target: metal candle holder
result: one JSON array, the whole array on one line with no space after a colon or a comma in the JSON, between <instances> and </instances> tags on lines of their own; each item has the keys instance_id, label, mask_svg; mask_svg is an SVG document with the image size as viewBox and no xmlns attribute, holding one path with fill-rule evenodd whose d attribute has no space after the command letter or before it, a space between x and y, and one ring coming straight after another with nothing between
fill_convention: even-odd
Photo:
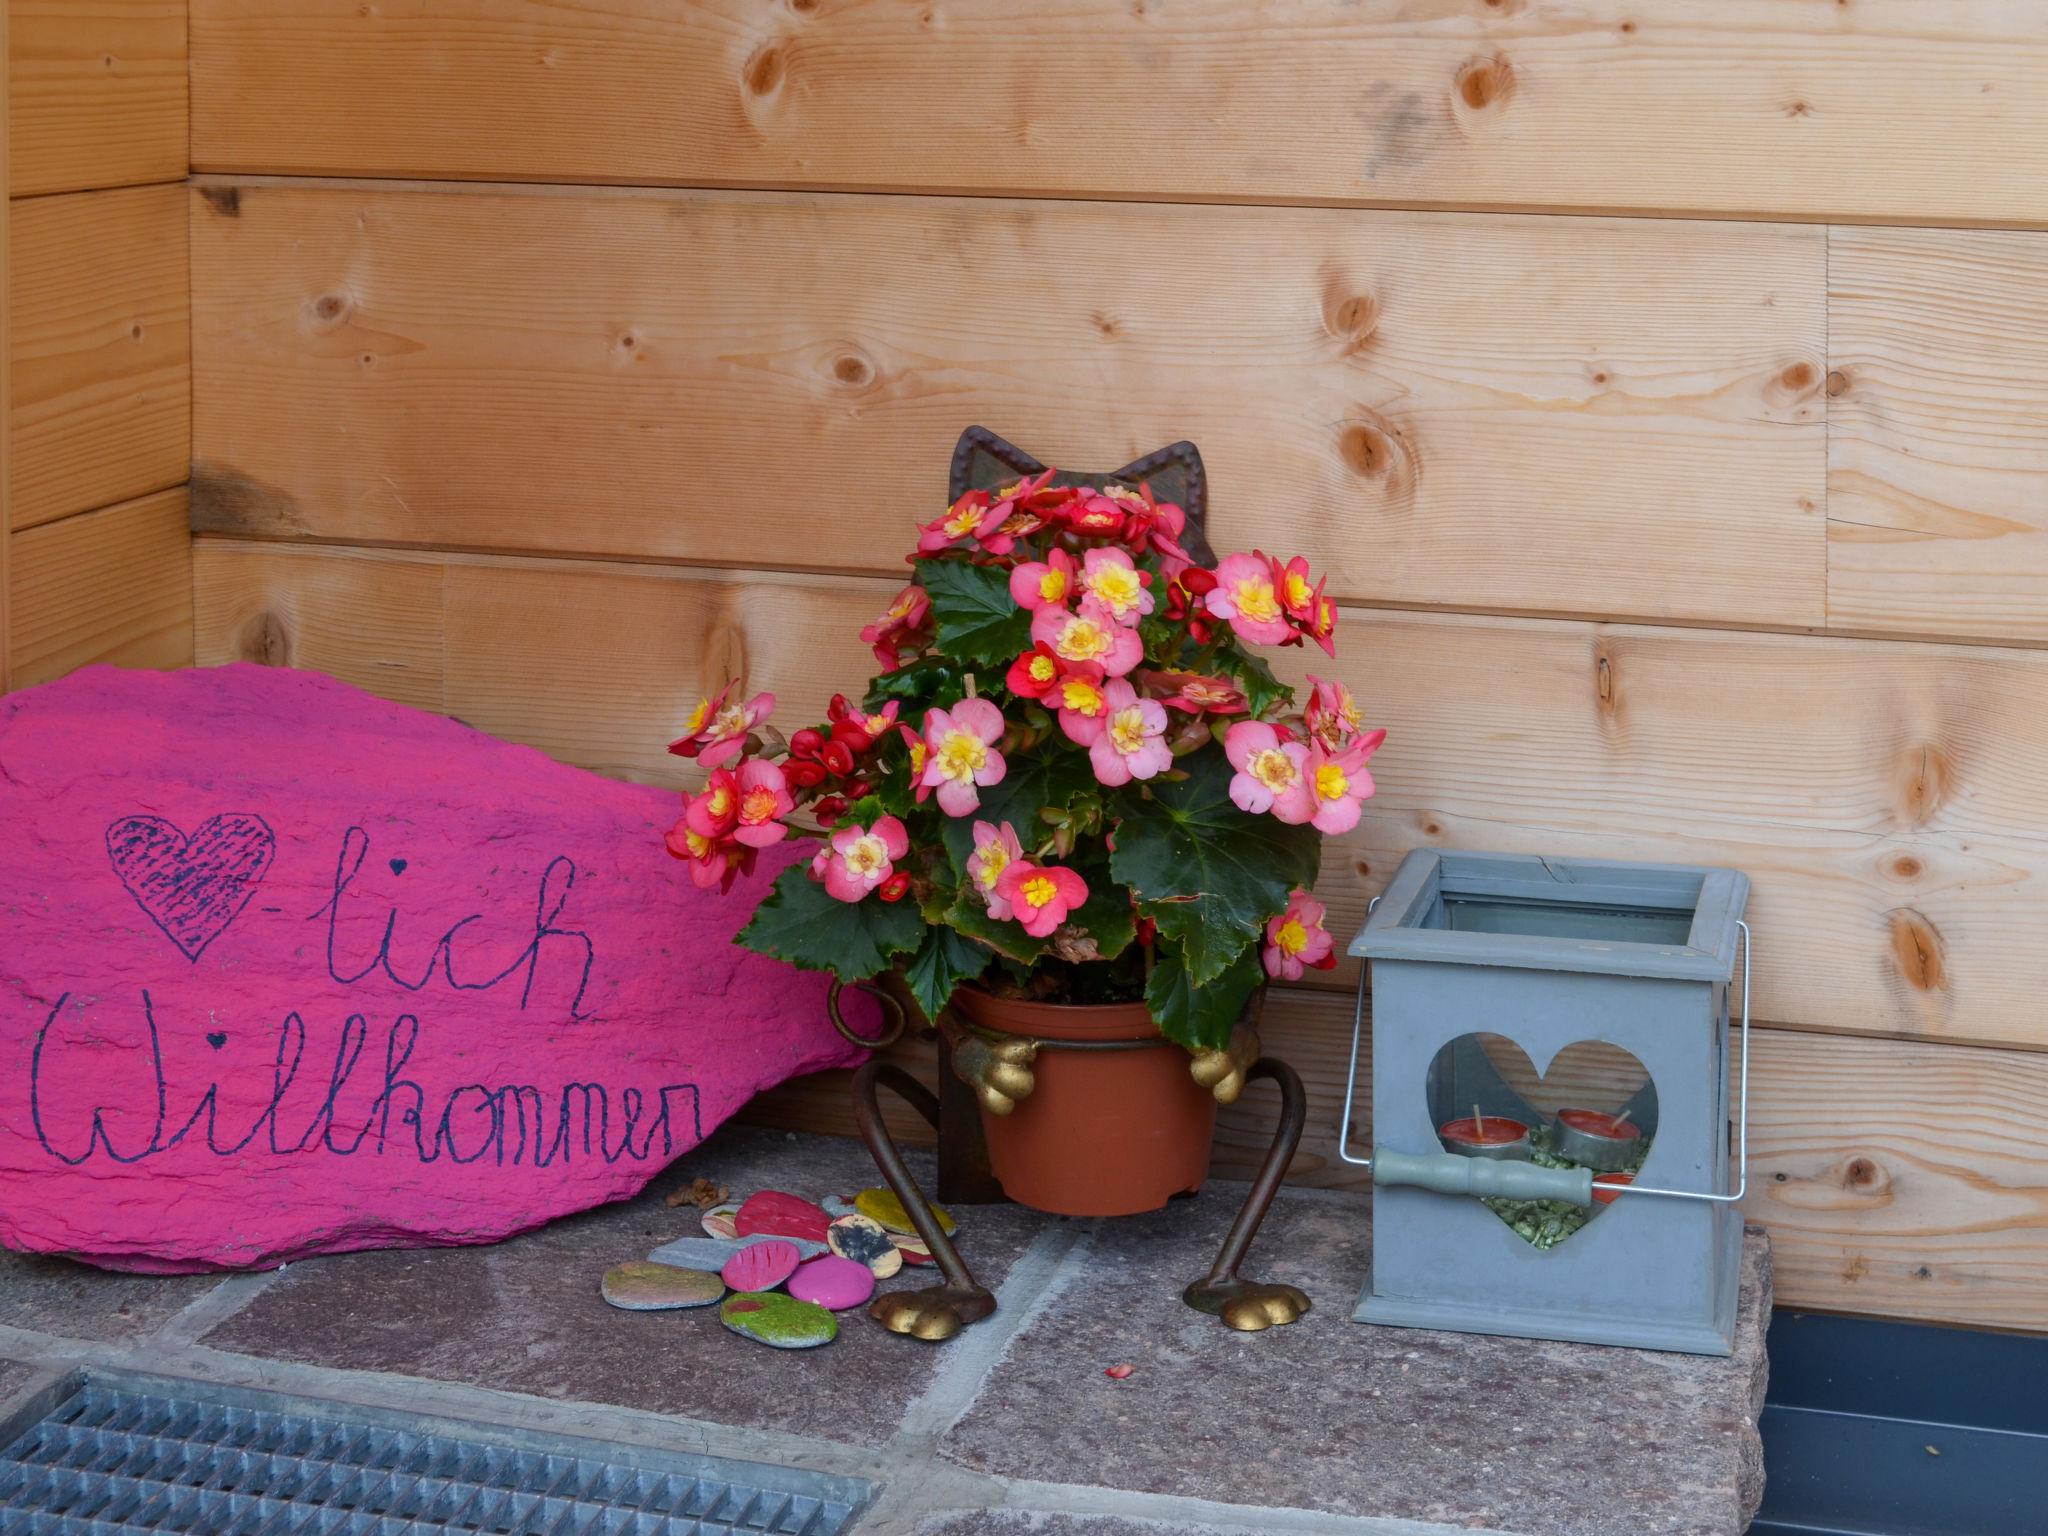
<instances>
[{"instance_id":1,"label":"metal candle holder","mask_svg":"<svg viewBox=\"0 0 2048 1536\"><path fill-rule=\"evenodd\" d=\"M1739 1204L1746 1193L1750 958L1744 874L1701 867L1419 850L1408 855L1349 950L1371 966L1360 982L1339 1157L1374 1174L1372 1268L1354 1318L1359 1321L1719 1354L1732 1352L1742 1240ZM1651 1147L1634 1183L1601 1185L1603 1214L1547 1251L1529 1244L1472 1197L1562 1201L1593 1208L1594 1170L1488 1160L1442 1152L1427 1086L1441 1053L1487 1032L1514 1039L1541 1073L1568 1046L1591 1039L1627 1049L1649 1072L1652 1085L1629 1106ZM1373 1152L1362 1158L1347 1146L1368 986L1373 1000ZM1490 1077L1488 1115L1540 1120L1472 1047L1469 1076ZM1740 1084L1731 1096L1729 1006L1739 939L1742 980ZM1725 1108L1736 1099L1736 1150L1731 1160ZM1455 1097L1469 1114L1470 1082L1461 1079Z\"/></svg>"}]
</instances>

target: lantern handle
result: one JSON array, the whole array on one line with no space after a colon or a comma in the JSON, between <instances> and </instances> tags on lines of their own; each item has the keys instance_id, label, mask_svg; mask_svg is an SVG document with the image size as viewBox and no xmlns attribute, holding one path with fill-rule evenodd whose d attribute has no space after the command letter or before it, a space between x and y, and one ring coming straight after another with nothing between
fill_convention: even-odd
<instances>
[{"instance_id":1,"label":"lantern handle","mask_svg":"<svg viewBox=\"0 0 2048 1536\"><path fill-rule=\"evenodd\" d=\"M1363 1168L1372 1168L1373 1158L1354 1155L1349 1145L1355 1096L1357 1067L1361 1041L1365 1004L1369 986L1369 962L1362 961L1360 970L1344 1102L1337 1149L1340 1160L1347 1164ZM1381 896L1373 896L1368 905L1368 920L1380 903Z\"/></svg>"}]
</instances>

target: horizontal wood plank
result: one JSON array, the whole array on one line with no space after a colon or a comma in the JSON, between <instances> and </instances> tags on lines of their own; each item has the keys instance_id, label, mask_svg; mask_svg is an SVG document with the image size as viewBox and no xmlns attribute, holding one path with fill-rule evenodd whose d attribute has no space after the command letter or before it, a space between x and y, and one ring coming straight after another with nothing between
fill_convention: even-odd
<instances>
[{"instance_id":1,"label":"horizontal wood plank","mask_svg":"<svg viewBox=\"0 0 2048 1536\"><path fill-rule=\"evenodd\" d=\"M1752 1084L1751 1193L1744 1214L1773 1235L1778 1304L2048 1331L2048 1299L2039 1282L2048 1252L2048 1056L1929 1043L1864 1040L1773 1029L1757 1035ZM1335 1156L1353 1020L1350 1000L1330 994L1283 988L1268 997L1262 1034L1267 1048L1303 1074L1310 1118L1289 1182L1359 1191L1358 1220L1367 1222L1369 1174ZM780 1128L854 1134L846 1072L798 1079L752 1102L744 1118ZM1212 1172L1218 1177L1249 1178L1270 1143L1276 1116L1269 1086L1258 1083L1220 1116ZM1353 1150L1364 1156L1370 1144L1369 1046L1360 1074ZM935 1070L930 1046L910 1041L891 1054L928 1082ZM930 1135L911 1117L891 1114L892 1131L923 1143ZM1349 1306L1350 1297L1317 1297L1318 1306Z\"/></svg>"},{"instance_id":2,"label":"horizontal wood plank","mask_svg":"<svg viewBox=\"0 0 2048 1536\"><path fill-rule=\"evenodd\" d=\"M25 686L52 679L91 663L167 668L193 663L192 563L185 490L180 488L13 534L11 557L11 648L15 685Z\"/></svg>"},{"instance_id":3,"label":"horizontal wood plank","mask_svg":"<svg viewBox=\"0 0 2048 1536\"><path fill-rule=\"evenodd\" d=\"M2027 0L1595 0L1566 7L1505 0L1420 6L1333 0L1188 0L1170 5L1111 0L1022 8L1007 0L788 0L429 0L365 7L356 0L192 0L193 157L201 169L523 180L1063 193L1139 198L1450 204L1989 222L2048 218L2048 18Z\"/></svg>"},{"instance_id":4,"label":"horizontal wood plank","mask_svg":"<svg viewBox=\"0 0 2048 1536\"><path fill-rule=\"evenodd\" d=\"M1215 543L1306 552L1347 598L1409 604L1818 626L1824 617L1823 231L1779 226L1292 210L1160 208L913 199L243 185L194 192L195 518L209 532L898 573L913 519L934 515L959 429L979 419L1048 461L1107 469L1184 436L1198 441L1211 471Z\"/></svg>"},{"instance_id":5,"label":"horizontal wood plank","mask_svg":"<svg viewBox=\"0 0 2048 1536\"><path fill-rule=\"evenodd\" d=\"M2048 652L1550 621L1435 616L1352 609L1343 613L1336 666L1391 737L1373 765L1380 790L1357 831L1326 848L1320 890L1345 941L1405 851L1426 844L1732 865L1752 875L1758 1011L1763 1019L1811 1028L2048 1047L2048 959L2036 939L2048 863L2048 757L2037 745L2048 710ZM658 783L682 781L663 745L697 698L735 674L778 694L785 727L820 719L830 692L856 687L872 668L856 632L895 589L878 579L342 550L205 538L198 547L200 660L288 658L604 772Z\"/></svg>"},{"instance_id":6,"label":"horizontal wood plank","mask_svg":"<svg viewBox=\"0 0 2048 1536\"><path fill-rule=\"evenodd\" d=\"M179 185L73 193L11 204L11 455L13 527L27 528L181 483L187 478L190 458L190 332L185 190Z\"/></svg>"},{"instance_id":7,"label":"horizontal wood plank","mask_svg":"<svg viewBox=\"0 0 2048 1536\"><path fill-rule=\"evenodd\" d=\"M1846 628L2048 640L2048 234L1910 229L1836 229L1830 235L1829 623Z\"/></svg>"},{"instance_id":8,"label":"horizontal wood plank","mask_svg":"<svg viewBox=\"0 0 2048 1536\"><path fill-rule=\"evenodd\" d=\"M186 175L188 154L186 12L184 0L11 0L11 194L24 196L175 180Z\"/></svg>"}]
</instances>

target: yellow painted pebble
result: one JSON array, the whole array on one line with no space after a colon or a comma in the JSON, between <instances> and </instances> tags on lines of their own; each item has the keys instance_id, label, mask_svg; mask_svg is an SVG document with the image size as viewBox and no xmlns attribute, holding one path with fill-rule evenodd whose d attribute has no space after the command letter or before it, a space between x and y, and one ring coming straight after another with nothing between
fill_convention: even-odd
<instances>
[{"instance_id":1,"label":"yellow painted pebble","mask_svg":"<svg viewBox=\"0 0 2048 1536\"><path fill-rule=\"evenodd\" d=\"M869 1188L860 1192L855 1199L856 1210L893 1232L910 1234L915 1232L915 1226L895 1193L887 1188ZM934 1204L931 1209L942 1231L949 1236L955 1233L957 1225L949 1213Z\"/></svg>"}]
</instances>

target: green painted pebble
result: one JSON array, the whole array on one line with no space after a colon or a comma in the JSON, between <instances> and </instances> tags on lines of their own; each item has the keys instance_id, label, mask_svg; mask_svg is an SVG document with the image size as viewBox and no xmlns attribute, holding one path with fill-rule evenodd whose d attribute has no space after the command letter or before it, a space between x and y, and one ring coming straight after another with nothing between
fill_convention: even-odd
<instances>
[{"instance_id":1,"label":"green painted pebble","mask_svg":"<svg viewBox=\"0 0 2048 1536\"><path fill-rule=\"evenodd\" d=\"M658 1311L706 1306L722 1299L726 1287L719 1275L702 1270L648 1261L628 1261L606 1271L601 1284L601 1295L609 1305L628 1311Z\"/></svg>"},{"instance_id":2,"label":"green painted pebble","mask_svg":"<svg viewBox=\"0 0 2048 1536\"><path fill-rule=\"evenodd\" d=\"M777 1292L742 1292L728 1297L720 1308L721 1323L731 1331L779 1349L808 1349L831 1343L836 1337L839 1324L827 1308Z\"/></svg>"}]
</instances>

